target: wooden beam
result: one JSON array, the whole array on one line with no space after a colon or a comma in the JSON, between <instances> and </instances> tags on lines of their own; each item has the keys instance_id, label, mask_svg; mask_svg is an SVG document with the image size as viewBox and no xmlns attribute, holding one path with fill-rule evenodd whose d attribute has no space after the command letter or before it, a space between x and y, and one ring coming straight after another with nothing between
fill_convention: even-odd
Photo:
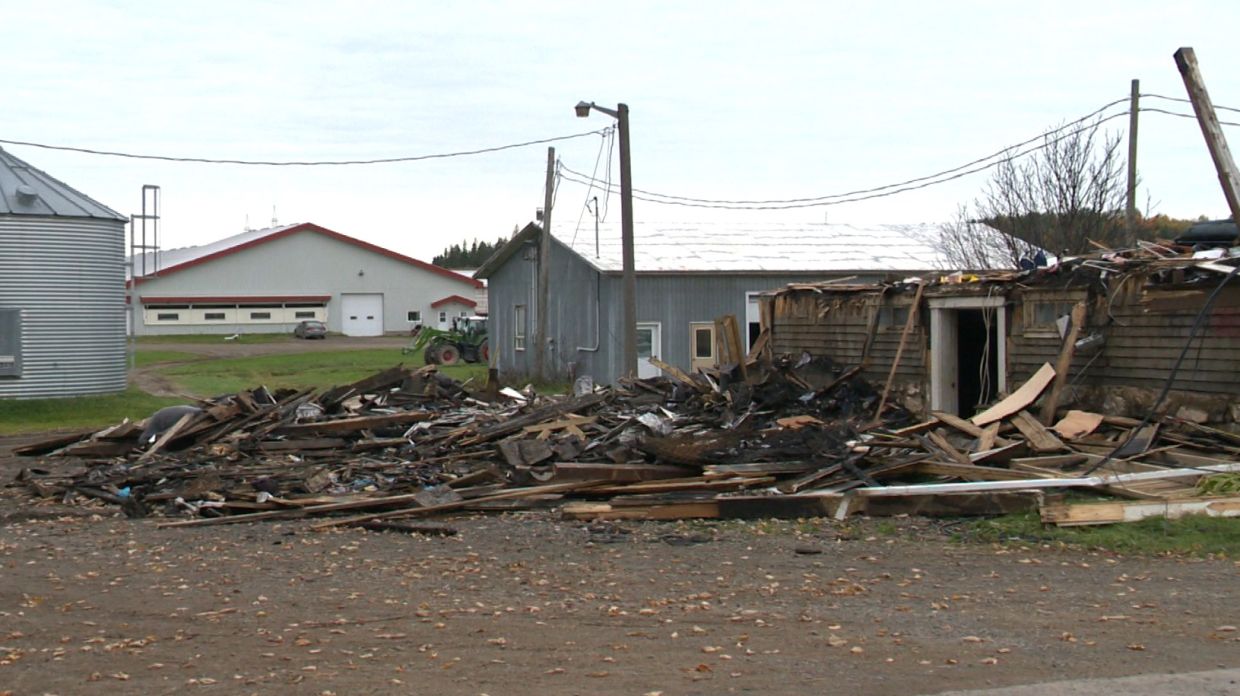
<instances>
[{"instance_id":1,"label":"wooden beam","mask_svg":"<svg viewBox=\"0 0 1240 696\"><path fill-rule=\"evenodd\" d=\"M912 303L908 309L908 313L897 350L892 362L882 393L879 404L875 412L874 421L880 422L884 408L910 334L915 323L925 284L919 281Z\"/></svg>"},{"instance_id":2,"label":"wooden beam","mask_svg":"<svg viewBox=\"0 0 1240 696\"><path fill-rule=\"evenodd\" d=\"M1003 419L1025 408L1036 400L1054 378L1056 374L1055 369L1048 363L1044 363L1041 368L1014 392L1006 398L970 419L975 425L984 426Z\"/></svg>"},{"instance_id":3,"label":"wooden beam","mask_svg":"<svg viewBox=\"0 0 1240 696\"><path fill-rule=\"evenodd\" d=\"M1204 515L1214 517L1240 517L1240 497L1220 498L1185 498L1153 501L1084 503L1070 504L1060 503L1044 504L1041 511L1042 522L1064 526L1078 526L1133 522L1153 517L1164 517L1168 519L1177 519L1186 515Z\"/></svg>"},{"instance_id":4,"label":"wooden beam","mask_svg":"<svg viewBox=\"0 0 1240 696\"><path fill-rule=\"evenodd\" d=\"M1042 425L1039 421L1026 411L1023 410L1012 416L1009 420L1025 438L1030 447L1036 452L1055 452L1067 449L1063 442Z\"/></svg>"},{"instance_id":5,"label":"wooden beam","mask_svg":"<svg viewBox=\"0 0 1240 696\"><path fill-rule=\"evenodd\" d=\"M1073 307L1070 317L1071 325L1063 341L1055 367L1056 375L1049 394L1044 401L1041 412L1041 422L1049 426L1054 423L1056 411L1064 386L1067 380L1075 350L1075 345L1086 317L1086 305L1085 301L1080 301Z\"/></svg>"}]
</instances>

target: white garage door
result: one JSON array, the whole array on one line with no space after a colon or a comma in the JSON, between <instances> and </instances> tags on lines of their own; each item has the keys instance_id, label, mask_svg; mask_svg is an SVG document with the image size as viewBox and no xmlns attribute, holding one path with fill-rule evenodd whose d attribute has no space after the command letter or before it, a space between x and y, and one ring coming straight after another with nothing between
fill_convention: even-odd
<instances>
[{"instance_id":1,"label":"white garage door","mask_svg":"<svg viewBox=\"0 0 1240 696\"><path fill-rule=\"evenodd\" d=\"M341 298L342 322L342 332L349 336L378 336L383 334L383 294L343 294Z\"/></svg>"}]
</instances>

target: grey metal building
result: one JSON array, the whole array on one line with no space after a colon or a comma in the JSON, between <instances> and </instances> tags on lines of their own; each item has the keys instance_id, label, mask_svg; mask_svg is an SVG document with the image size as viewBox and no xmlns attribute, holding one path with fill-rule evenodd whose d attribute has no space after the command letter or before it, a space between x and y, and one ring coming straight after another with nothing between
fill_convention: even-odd
<instances>
[{"instance_id":1,"label":"grey metal building","mask_svg":"<svg viewBox=\"0 0 1240 696\"><path fill-rule=\"evenodd\" d=\"M948 259L938 247L938 229L936 225L748 224L721 223L689 224L635 224L639 377L660 373L647 359L652 356L686 371L716 363L714 320L730 313L739 321L743 340L752 345L760 330L757 295L793 283L851 277L863 282L900 278L948 268ZM552 237L547 357L548 371L557 376L589 375L598 383L612 382L621 375L623 332L620 225L603 224L595 237L594 229L555 226ZM538 224L529 224L486 262L474 275L488 280L490 346L497 367L505 374L532 374L534 366L534 332L537 318Z\"/></svg>"},{"instance_id":2,"label":"grey metal building","mask_svg":"<svg viewBox=\"0 0 1240 696\"><path fill-rule=\"evenodd\" d=\"M408 333L416 325L447 327L454 317L473 315L478 307L474 296L482 282L311 223L302 223L245 232L204 245L151 252L133 262L139 277L132 279L133 332L138 335L194 334L287 333L302 319L325 321L330 331L355 336Z\"/></svg>"},{"instance_id":3,"label":"grey metal building","mask_svg":"<svg viewBox=\"0 0 1240 696\"><path fill-rule=\"evenodd\" d=\"M127 383L125 324L125 227L127 218L0 148L0 398L63 397L124 391Z\"/></svg>"}]
</instances>

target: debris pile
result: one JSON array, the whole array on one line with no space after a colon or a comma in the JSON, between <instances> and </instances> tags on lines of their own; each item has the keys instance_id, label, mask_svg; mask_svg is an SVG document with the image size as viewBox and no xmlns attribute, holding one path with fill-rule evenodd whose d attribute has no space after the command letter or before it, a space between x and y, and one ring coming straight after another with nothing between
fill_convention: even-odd
<instances>
[{"instance_id":1,"label":"debris pile","mask_svg":"<svg viewBox=\"0 0 1240 696\"><path fill-rule=\"evenodd\" d=\"M1047 521L1072 524L1126 519L1141 512L1122 505L1101 511L1061 503L1041 492L1082 486L1172 509L1221 514L1239 508L1229 482L1218 478L1239 471L1240 436L1172 418L1150 423L1071 410L1049 427L1026 411L1055 378L1050 364L1007 398L969 420L941 412L922 422L891 404L876 418L882 398L857 372L805 354L741 372L718 370L687 374L663 363L664 375L554 398L507 390L475 393L431 367L413 370L396 366L355 383L321 392L255 389L207 401L141 423L129 423L36 443L17 450L18 455L72 457L84 467L64 476L26 467L14 483L45 499L104 501L133 517L164 516L169 527L322 516L316 526L391 524L391 520L459 510L507 510L554 505L572 519L843 516L854 513L951 515L992 514L1041 508Z\"/></svg>"}]
</instances>

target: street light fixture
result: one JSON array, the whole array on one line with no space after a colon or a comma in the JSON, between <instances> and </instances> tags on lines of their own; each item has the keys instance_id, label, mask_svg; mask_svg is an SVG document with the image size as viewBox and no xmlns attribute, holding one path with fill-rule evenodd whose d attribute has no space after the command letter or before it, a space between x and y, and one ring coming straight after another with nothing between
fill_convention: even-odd
<instances>
[{"instance_id":1,"label":"street light fixture","mask_svg":"<svg viewBox=\"0 0 1240 696\"><path fill-rule=\"evenodd\" d=\"M575 107L576 116L587 117L592 109L613 117L618 121L620 160L623 301L624 345L622 373L631 377L637 377L636 302L633 219L628 106L621 102L614 111L591 102L580 101Z\"/></svg>"}]
</instances>

